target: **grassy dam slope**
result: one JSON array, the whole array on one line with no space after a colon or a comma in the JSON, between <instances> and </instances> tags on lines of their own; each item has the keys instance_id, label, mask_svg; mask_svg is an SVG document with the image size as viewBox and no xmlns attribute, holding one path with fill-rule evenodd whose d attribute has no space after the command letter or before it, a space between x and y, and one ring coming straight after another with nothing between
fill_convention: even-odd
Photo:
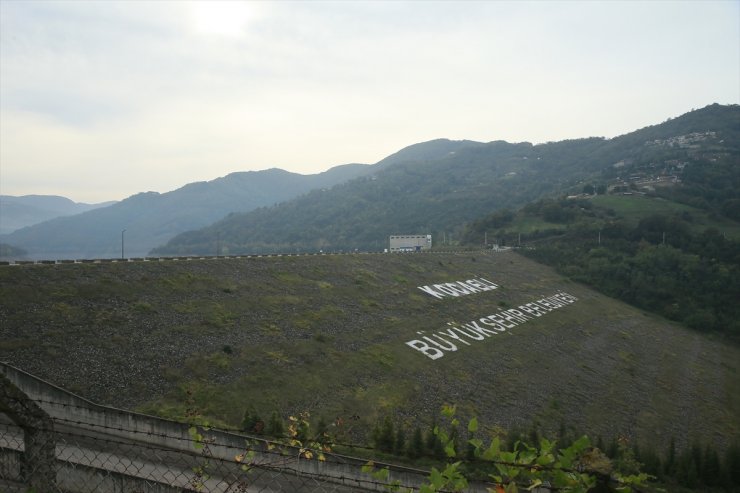
<instances>
[{"instance_id":1,"label":"grassy dam slope","mask_svg":"<svg viewBox=\"0 0 740 493\"><path fill-rule=\"evenodd\" d=\"M306 410L331 422L338 416L353 417L358 431L370 429L383 415L412 426L430 424L444 402L457 404L461 417L476 415L489 426L525 427L534 422L551 432L564 423L586 433L608 437L623 435L648 443L687 442L695 437L721 444L740 436L740 349L598 294L512 252L439 254L275 256L271 257L43 265L0 266L0 359L99 403L173 417L181 416L193 404L215 424L238 426L245 409L252 407L267 418L273 410L285 415ZM469 280L482 278L499 287L440 299L418 287ZM571 303L529 305L530 315L519 307L563 292L578 299ZM437 347L424 353L408 345ZM527 316L517 319L511 308Z\"/></svg>"}]
</instances>

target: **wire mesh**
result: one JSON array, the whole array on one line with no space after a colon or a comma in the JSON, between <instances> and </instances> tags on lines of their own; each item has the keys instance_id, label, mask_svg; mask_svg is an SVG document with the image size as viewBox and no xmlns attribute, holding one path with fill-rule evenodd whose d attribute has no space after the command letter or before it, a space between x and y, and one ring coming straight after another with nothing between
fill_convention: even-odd
<instances>
[{"instance_id":1,"label":"wire mesh","mask_svg":"<svg viewBox=\"0 0 740 493\"><path fill-rule=\"evenodd\" d=\"M180 436L172 436L183 444L175 448L148 443L146 435L137 440L120 437L122 428L83 427L82 422L72 425L62 420L54 420L53 429L42 430L49 439L49 446L54 447L54 481L39 487L34 481L43 463L25 458L28 429L24 429L5 418L0 424L0 491L25 491L29 488L50 493L127 492L165 493L186 491L205 492L324 492L387 491L393 488L392 481L382 482L361 471L362 463L327 454L324 461L305 459L305 449L243 437L243 446L237 447L209 436L207 430L202 438L184 439ZM419 484L421 476L406 482ZM415 484L407 484L413 490Z\"/></svg>"}]
</instances>

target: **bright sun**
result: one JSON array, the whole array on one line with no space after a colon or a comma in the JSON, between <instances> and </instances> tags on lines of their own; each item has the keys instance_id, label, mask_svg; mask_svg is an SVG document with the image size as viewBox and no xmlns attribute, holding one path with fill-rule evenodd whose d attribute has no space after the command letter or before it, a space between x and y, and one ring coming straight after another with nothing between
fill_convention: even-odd
<instances>
[{"instance_id":1,"label":"bright sun","mask_svg":"<svg viewBox=\"0 0 740 493\"><path fill-rule=\"evenodd\" d=\"M254 16L255 3L235 0L215 0L190 3L192 17L196 31L202 34L235 37L242 35L247 24Z\"/></svg>"}]
</instances>

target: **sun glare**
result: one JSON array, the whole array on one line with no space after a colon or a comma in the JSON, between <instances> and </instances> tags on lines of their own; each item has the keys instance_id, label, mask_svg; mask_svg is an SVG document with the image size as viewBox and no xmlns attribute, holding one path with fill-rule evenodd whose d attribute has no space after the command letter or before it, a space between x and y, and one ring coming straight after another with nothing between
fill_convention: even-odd
<instances>
[{"instance_id":1,"label":"sun glare","mask_svg":"<svg viewBox=\"0 0 740 493\"><path fill-rule=\"evenodd\" d=\"M237 37L243 34L248 22L254 18L256 4L242 1L205 1L203 2L192 2L191 7L191 14L195 30L200 34L233 37Z\"/></svg>"}]
</instances>

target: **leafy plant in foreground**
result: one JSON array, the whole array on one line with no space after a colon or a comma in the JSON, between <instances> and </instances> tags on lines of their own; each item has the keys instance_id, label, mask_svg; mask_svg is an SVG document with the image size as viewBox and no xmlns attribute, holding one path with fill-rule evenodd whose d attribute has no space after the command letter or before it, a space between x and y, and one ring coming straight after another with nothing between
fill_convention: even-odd
<instances>
[{"instance_id":1,"label":"leafy plant in foreground","mask_svg":"<svg viewBox=\"0 0 740 493\"><path fill-rule=\"evenodd\" d=\"M642 486L650 477L644 473L623 475L615 471L609 458L597 448L591 446L589 438L584 435L565 448L557 449L557 442L542 438L536 447L521 441L515 443L512 450L505 450L499 437L495 437L487 444L479 438L469 439L471 449L467 452L473 456L473 461L462 461L448 462L442 469L432 468L427 479L419 488L420 493L453 492L462 491L468 487L468 472L465 466L471 464L477 465L477 471L483 471L487 480L494 485L488 490L493 493L516 493L542 487L569 493L583 493L600 486L604 491L629 492L635 491L634 487ZM454 433L436 426L434 431L441 442L448 460L457 458ZM379 480L387 481L390 474L388 467L377 469L371 460L362 470ZM442 413L450 422L450 430L456 430L460 423L455 416L455 406L443 406ZM474 418L468 422L468 432L472 435L478 431L478 420ZM389 483L388 491L413 491L402 490L397 483Z\"/></svg>"}]
</instances>

